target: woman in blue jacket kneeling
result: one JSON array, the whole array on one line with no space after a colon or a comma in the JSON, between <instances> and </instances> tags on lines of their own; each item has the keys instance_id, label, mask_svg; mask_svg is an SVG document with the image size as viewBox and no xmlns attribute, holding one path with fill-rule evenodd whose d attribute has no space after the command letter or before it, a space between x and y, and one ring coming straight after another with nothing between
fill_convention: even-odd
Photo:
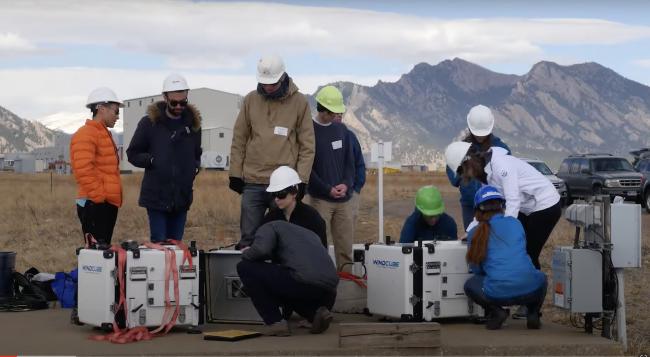
<instances>
[{"instance_id":1,"label":"woman in blue jacket kneeling","mask_svg":"<svg viewBox=\"0 0 650 357\"><path fill-rule=\"evenodd\" d=\"M536 269L526 251L526 239L522 225L516 217L504 216L505 197L495 187L487 185L477 191L474 201L475 217L479 224L468 233L468 246L467 260L475 275L465 283L464 290L470 298L485 309L487 317L486 329L499 329L509 315L501 306L524 305L528 307L527 324L528 329L537 329L541 327L540 312L546 293L547 283L545 274Z\"/></svg>"}]
</instances>

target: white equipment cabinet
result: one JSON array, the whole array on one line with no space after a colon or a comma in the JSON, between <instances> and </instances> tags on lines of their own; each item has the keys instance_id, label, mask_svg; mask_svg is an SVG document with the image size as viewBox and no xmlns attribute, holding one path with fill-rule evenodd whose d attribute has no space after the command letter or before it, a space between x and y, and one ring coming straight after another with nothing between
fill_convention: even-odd
<instances>
[{"instance_id":1,"label":"white equipment cabinet","mask_svg":"<svg viewBox=\"0 0 650 357\"><path fill-rule=\"evenodd\" d=\"M156 327L162 325L165 308L165 276L166 266L165 253L159 250L139 247L127 250L124 281L127 314L125 323L124 316L115 317L115 310L119 301L119 286L116 254L112 250L80 249L78 255L78 317L80 322L110 330L116 321L119 327L127 327L131 328L139 326ZM168 282L170 303L174 307L179 304L179 314L176 320L177 326L198 326L201 313L199 268L199 253L193 245L190 249L194 265L189 266L188 262L183 262L184 255L182 250L175 246L166 246L175 252L176 266L171 268L178 271L179 302L175 300L173 279Z\"/></svg>"},{"instance_id":2,"label":"white equipment cabinet","mask_svg":"<svg viewBox=\"0 0 650 357\"><path fill-rule=\"evenodd\" d=\"M472 276L465 259L467 245L460 241L425 241L422 247L413 244L371 245L367 248L365 262L368 272L368 308L371 313L405 321L414 320L424 320L429 321L443 318L462 317L476 317L483 316L483 310L464 294L464 283Z\"/></svg>"}]
</instances>

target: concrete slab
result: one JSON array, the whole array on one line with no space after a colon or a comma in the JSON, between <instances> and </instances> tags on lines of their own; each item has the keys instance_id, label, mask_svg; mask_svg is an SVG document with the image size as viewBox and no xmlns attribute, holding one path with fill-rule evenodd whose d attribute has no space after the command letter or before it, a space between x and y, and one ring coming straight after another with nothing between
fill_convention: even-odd
<instances>
[{"instance_id":1,"label":"concrete slab","mask_svg":"<svg viewBox=\"0 0 650 357\"><path fill-rule=\"evenodd\" d=\"M541 330L527 330L524 321L508 320L506 328L496 331L487 331L483 326L465 322L442 323L442 349L403 349L399 350L343 349L338 347L338 323L333 324L324 335L312 335L303 329L295 329L292 337L262 337L236 342L203 341L202 335L188 334L182 331L175 331L166 336L149 341L120 345L89 340L89 337L100 332L87 326L74 326L69 323L70 310L54 308L49 310L11 313L0 313L0 355L238 355L530 355L622 355L622 348L616 343L598 336L588 335L578 330L546 322ZM207 324L200 328L205 331L235 328L254 330L260 326L253 325ZM338 314L334 322L377 322L376 318L359 315L346 315Z\"/></svg>"}]
</instances>

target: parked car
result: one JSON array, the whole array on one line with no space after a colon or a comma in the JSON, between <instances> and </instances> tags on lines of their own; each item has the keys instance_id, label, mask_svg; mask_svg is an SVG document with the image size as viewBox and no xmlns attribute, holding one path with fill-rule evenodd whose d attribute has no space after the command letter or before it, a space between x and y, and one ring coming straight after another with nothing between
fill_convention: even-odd
<instances>
[{"instance_id":1,"label":"parked car","mask_svg":"<svg viewBox=\"0 0 650 357\"><path fill-rule=\"evenodd\" d=\"M523 159L536 169L542 174L549 179L557 190L561 197L562 205L566 204L567 192L565 182L554 174L544 161L533 159Z\"/></svg>"},{"instance_id":2,"label":"parked car","mask_svg":"<svg viewBox=\"0 0 650 357\"><path fill-rule=\"evenodd\" d=\"M571 155L563 161L558 171L557 176L565 181L567 192L567 203L571 203L574 198L598 194L608 194L612 196L620 196L627 200L632 200L640 204L644 198L642 190L646 180L643 175L635 170L628 160L622 157L617 157L610 154L579 154Z\"/></svg>"},{"instance_id":3,"label":"parked car","mask_svg":"<svg viewBox=\"0 0 650 357\"><path fill-rule=\"evenodd\" d=\"M629 152L634 156L634 166L637 171L644 175L645 180L642 191L642 198L643 196L642 205L645 207L646 211L650 213L650 153L650 149L641 149L643 150Z\"/></svg>"}]
</instances>

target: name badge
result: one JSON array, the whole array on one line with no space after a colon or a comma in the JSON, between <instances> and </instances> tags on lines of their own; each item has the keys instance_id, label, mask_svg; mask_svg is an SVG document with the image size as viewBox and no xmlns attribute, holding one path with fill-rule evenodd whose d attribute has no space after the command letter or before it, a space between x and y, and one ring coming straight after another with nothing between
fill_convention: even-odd
<instances>
[{"instance_id":1,"label":"name badge","mask_svg":"<svg viewBox=\"0 0 650 357\"><path fill-rule=\"evenodd\" d=\"M277 135L286 136L284 137L288 136L288 128L284 127L276 126L274 130L274 134Z\"/></svg>"},{"instance_id":2,"label":"name badge","mask_svg":"<svg viewBox=\"0 0 650 357\"><path fill-rule=\"evenodd\" d=\"M331 142L333 150L341 149L343 145L342 144L342 140L339 140Z\"/></svg>"}]
</instances>

